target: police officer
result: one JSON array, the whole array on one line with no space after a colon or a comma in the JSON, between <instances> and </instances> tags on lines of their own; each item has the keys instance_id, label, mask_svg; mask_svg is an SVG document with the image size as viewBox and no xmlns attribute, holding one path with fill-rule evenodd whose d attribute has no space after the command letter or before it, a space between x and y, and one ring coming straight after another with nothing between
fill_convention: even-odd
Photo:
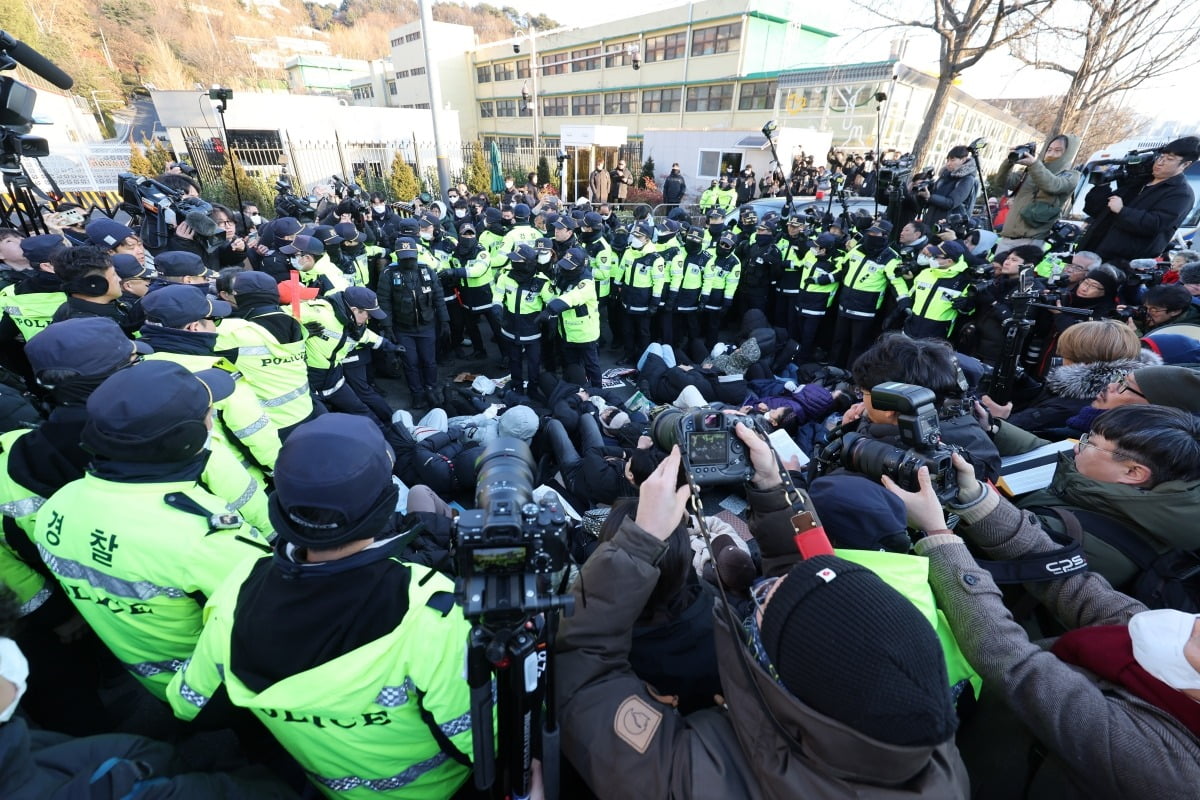
<instances>
[{"instance_id":1,"label":"police officer","mask_svg":"<svg viewBox=\"0 0 1200 800\"><path fill-rule=\"evenodd\" d=\"M566 214L555 217L550 230L552 235L553 259L555 263L562 259L568 250L580 246L575 233L578 226L575 220Z\"/></svg>"},{"instance_id":2,"label":"police officer","mask_svg":"<svg viewBox=\"0 0 1200 800\"><path fill-rule=\"evenodd\" d=\"M241 563L220 592L210 597L205 629L188 664L171 682L168 698L176 714L188 720L200 715L223 683L232 704L250 709L298 762L321 795L334 798L447 798L470 777L471 723L469 686L461 677L470 625L454 607L454 586L448 578L423 568L418 572L402 559L407 540L394 526L397 489L391 479L394 456L377 429L354 416L331 414L303 426L287 442L279 459L271 510L280 534L273 558Z\"/></svg>"},{"instance_id":3,"label":"police officer","mask_svg":"<svg viewBox=\"0 0 1200 800\"><path fill-rule=\"evenodd\" d=\"M608 331L608 341L613 341L613 329L610 324L610 299L612 292L612 274L618 264L618 258L612 246L604 235L605 229L603 217L595 211L585 212L578 231L580 245L588 255L593 278L596 284L602 333L599 346L605 346L605 336L603 332Z\"/></svg>"},{"instance_id":4,"label":"police officer","mask_svg":"<svg viewBox=\"0 0 1200 800\"><path fill-rule=\"evenodd\" d=\"M3 305L4 320L0 328L0 340L27 342L49 325L55 312L67 299L61 280L54 271L53 259L70 245L61 236L54 233L29 237L21 241L20 247L31 268L22 273L22 279L0 291L0 301Z\"/></svg>"},{"instance_id":5,"label":"police officer","mask_svg":"<svg viewBox=\"0 0 1200 800\"><path fill-rule=\"evenodd\" d=\"M777 238L776 247L780 254L777 277L774 283L777 293L776 319L788 326L789 336L798 341L802 315L796 302L804 287L803 273L816 259L816 254L812 252L812 243L809 237L805 220L797 215L787 219L782 235Z\"/></svg>"},{"instance_id":6,"label":"police officer","mask_svg":"<svg viewBox=\"0 0 1200 800\"><path fill-rule=\"evenodd\" d=\"M268 274L278 282L286 281L292 268L290 257L281 252L281 248L291 243L303 228L300 222L292 216L275 218L260 231L260 244L250 252L250 259L255 268Z\"/></svg>"},{"instance_id":7,"label":"police officer","mask_svg":"<svg viewBox=\"0 0 1200 800\"><path fill-rule=\"evenodd\" d=\"M742 247L743 243L748 243L758 227L759 218L755 208L748 204L740 207L738 218L734 221L732 228L737 236L738 246ZM742 252L738 251L739 258L745 262Z\"/></svg>"},{"instance_id":8,"label":"police officer","mask_svg":"<svg viewBox=\"0 0 1200 800\"><path fill-rule=\"evenodd\" d=\"M539 318L542 311L555 296L551 280L536 269L536 251L529 244L523 244L508 256L510 267L497 278L495 292L500 310L500 331L505 347L513 388L524 395L530 383L536 381L541 371L541 332Z\"/></svg>"},{"instance_id":9,"label":"police officer","mask_svg":"<svg viewBox=\"0 0 1200 800\"><path fill-rule=\"evenodd\" d=\"M896 272L901 266L899 255L887 245L892 226L888 221L880 220L868 227L859 246L847 252L842 261L842 286L839 296L839 311L831 357L832 363L846 368L866 349L873 339L877 313L882 304L886 290L890 284L898 296L907 295L907 288Z\"/></svg>"},{"instance_id":10,"label":"police officer","mask_svg":"<svg viewBox=\"0 0 1200 800\"><path fill-rule=\"evenodd\" d=\"M325 255L325 246L316 236L304 235L297 235L292 243L280 248L280 252L290 257L292 269L298 272L300 282L305 286L317 289L319 296L343 290L351 285L343 271L334 266Z\"/></svg>"},{"instance_id":11,"label":"police officer","mask_svg":"<svg viewBox=\"0 0 1200 800\"><path fill-rule=\"evenodd\" d=\"M542 236L541 232L531 224L532 211L529 205L523 202L519 202L514 205L512 210L513 226L504 236L499 246L499 251L504 254L516 251L519 245L525 243L531 243Z\"/></svg>"},{"instance_id":12,"label":"police officer","mask_svg":"<svg viewBox=\"0 0 1200 800\"><path fill-rule=\"evenodd\" d=\"M722 235L726 230L726 226L724 222L724 212L717 208L711 208L706 215L706 231L704 245L706 249L715 249L716 244Z\"/></svg>"},{"instance_id":13,"label":"police officer","mask_svg":"<svg viewBox=\"0 0 1200 800\"><path fill-rule=\"evenodd\" d=\"M794 337L799 344L799 355L801 362L814 360L817 337L827 312L832 306L837 294L840 268L835 260L838 248L837 236L829 233L820 233L800 261L802 265L799 274L799 290L795 305L799 312L798 335Z\"/></svg>"},{"instance_id":14,"label":"police officer","mask_svg":"<svg viewBox=\"0 0 1200 800\"><path fill-rule=\"evenodd\" d=\"M739 287L739 309L743 313L751 309L758 309L766 313L771 305L770 297L772 282L779 277L783 260L775 243L775 228L772 222L763 221L758 223L754 235L739 248L735 240L735 252L739 253L739 261L742 271ZM794 301L795 289L789 289L789 295L781 299L779 304L785 309L790 308ZM786 313L781 317L775 308L770 308L776 325L786 325ZM780 287L781 296L784 290Z\"/></svg>"},{"instance_id":15,"label":"police officer","mask_svg":"<svg viewBox=\"0 0 1200 800\"><path fill-rule=\"evenodd\" d=\"M220 321L217 330L216 352L236 366L283 440L301 423L324 410L311 396L305 357L304 330L297 319L280 308L279 288L271 276L261 272L247 271L235 275L232 286L233 310L230 316Z\"/></svg>"},{"instance_id":16,"label":"police officer","mask_svg":"<svg viewBox=\"0 0 1200 800\"><path fill-rule=\"evenodd\" d=\"M449 261L449 268L445 274L452 288L445 298L449 314L453 350L458 356L464 333L469 336L473 345L471 357L484 360L488 356L479 322L481 318L487 321L494 338L498 335L493 283L503 273L493 269L491 254L477 241L475 225L465 222L459 226L459 239Z\"/></svg>"},{"instance_id":17,"label":"police officer","mask_svg":"<svg viewBox=\"0 0 1200 800\"><path fill-rule=\"evenodd\" d=\"M926 266L913 279L911 291L902 296L896 310L905 314L903 330L910 338L950 338L962 305L955 302L969 294L972 279L965 258L968 249L960 242L953 240L928 244L918 261Z\"/></svg>"},{"instance_id":18,"label":"police officer","mask_svg":"<svg viewBox=\"0 0 1200 800\"><path fill-rule=\"evenodd\" d=\"M714 196L713 203L714 208L718 208L726 215L737 206L737 196L736 191L733 187L730 177L726 176L722 176L719 181L717 190Z\"/></svg>"},{"instance_id":19,"label":"police officer","mask_svg":"<svg viewBox=\"0 0 1200 800\"><path fill-rule=\"evenodd\" d=\"M70 318L90 316L101 316L111 318L131 335L136 329L129 305L121 300L122 290L120 281L109 256L97 247L87 245L65 249L54 257L55 272L62 282L64 290L69 293L68 300L55 311L52 321L59 321Z\"/></svg>"},{"instance_id":20,"label":"police officer","mask_svg":"<svg viewBox=\"0 0 1200 800\"><path fill-rule=\"evenodd\" d=\"M656 325L653 333L655 341L671 344L676 340L675 315L677 295L681 287L684 274L684 262L686 254L681 245L679 238L681 227L677 221L668 218L659 223L656 230L657 236L656 248L664 263L664 285L661 305L654 318Z\"/></svg>"},{"instance_id":21,"label":"police officer","mask_svg":"<svg viewBox=\"0 0 1200 800\"><path fill-rule=\"evenodd\" d=\"M686 231L683 243L684 256L678 286L674 288L674 346L683 352L688 352L692 342L702 342L700 299L706 271L716 253L703 247L705 229L700 226L691 226Z\"/></svg>"},{"instance_id":22,"label":"police officer","mask_svg":"<svg viewBox=\"0 0 1200 800\"><path fill-rule=\"evenodd\" d=\"M195 372L216 368L235 373L236 367L215 352L218 337L215 320L226 317L233 311L230 304L206 294L194 287L178 285L164 288L147 296L143 306L147 319L140 332L141 338L155 350L147 359L169 360ZM270 419L254 393L238 373L235 377L234 391L228 397L214 404L212 427L214 443L229 448L253 476L261 480L264 473L272 470L280 447L278 428Z\"/></svg>"},{"instance_id":23,"label":"police officer","mask_svg":"<svg viewBox=\"0 0 1200 800\"><path fill-rule=\"evenodd\" d=\"M587 255L581 248L573 248L557 263L553 283L555 297L548 302L544 315L558 315L557 330L562 343L565 363L581 363L592 387L602 386L598 355L599 324L598 301L594 282L587 267Z\"/></svg>"},{"instance_id":24,"label":"police officer","mask_svg":"<svg viewBox=\"0 0 1200 800\"><path fill-rule=\"evenodd\" d=\"M707 214L716 207L718 187L718 182L714 179L710 184L701 194L698 203L701 212Z\"/></svg>"},{"instance_id":25,"label":"police officer","mask_svg":"<svg viewBox=\"0 0 1200 800\"><path fill-rule=\"evenodd\" d=\"M346 276L351 285L371 287L377 285L378 275L387 262L386 249L378 244L369 243L365 241L364 233L357 228L354 223L339 223L333 227L335 232L342 240L339 248L335 250L337 265Z\"/></svg>"},{"instance_id":26,"label":"police officer","mask_svg":"<svg viewBox=\"0 0 1200 800\"><path fill-rule=\"evenodd\" d=\"M642 222L636 224L631 234L630 247L622 258L616 283L620 285L625 324L623 339L626 348L625 361L635 363L650 342L650 318L660 305L665 281L665 263L652 241L653 229L649 223Z\"/></svg>"},{"instance_id":27,"label":"police officer","mask_svg":"<svg viewBox=\"0 0 1200 800\"><path fill-rule=\"evenodd\" d=\"M406 236L397 240L397 262L388 266L380 277L379 290L380 305L386 316L386 336L403 347L402 360L414 407L428 408L432 394L437 388L436 344L438 340L449 343L450 327L441 281L431 267L419 263L416 242ZM434 401L440 405L443 400L435 396Z\"/></svg>"},{"instance_id":28,"label":"police officer","mask_svg":"<svg viewBox=\"0 0 1200 800\"><path fill-rule=\"evenodd\" d=\"M88 472L81 478L65 485L38 510L34 539L42 558L79 612L126 669L159 699L165 699L168 682L190 656L201 629L204 603L240 562L261 557L270 550L264 538L239 515L228 511L225 501L199 484L210 455L207 449L212 404L233 392L233 378L221 369L195 374L177 364L157 360L117 371L87 397L88 418L81 435L83 446L95 455Z\"/></svg>"},{"instance_id":29,"label":"police officer","mask_svg":"<svg viewBox=\"0 0 1200 800\"><path fill-rule=\"evenodd\" d=\"M718 341L720 326L738 291L741 274L741 266L734 252L736 243L734 234L727 231L720 236L715 248L715 257L709 262L705 272L701 290L702 326L704 332L706 348L711 349Z\"/></svg>"}]
</instances>

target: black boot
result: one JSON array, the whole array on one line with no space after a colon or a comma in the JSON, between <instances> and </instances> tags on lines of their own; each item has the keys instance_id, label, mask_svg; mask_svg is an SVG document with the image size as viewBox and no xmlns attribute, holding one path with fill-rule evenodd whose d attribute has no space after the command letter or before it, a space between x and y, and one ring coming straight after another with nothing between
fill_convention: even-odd
<instances>
[{"instance_id":1,"label":"black boot","mask_svg":"<svg viewBox=\"0 0 1200 800\"><path fill-rule=\"evenodd\" d=\"M413 391L410 411L416 416L417 410L427 410L431 408L429 394L425 391Z\"/></svg>"}]
</instances>

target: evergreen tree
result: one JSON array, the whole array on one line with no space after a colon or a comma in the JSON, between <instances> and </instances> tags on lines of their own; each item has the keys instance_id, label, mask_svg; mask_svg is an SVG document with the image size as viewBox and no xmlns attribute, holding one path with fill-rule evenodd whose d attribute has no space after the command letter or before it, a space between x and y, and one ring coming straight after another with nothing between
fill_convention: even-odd
<instances>
[{"instance_id":1,"label":"evergreen tree","mask_svg":"<svg viewBox=\"0 0 1200 800\"><path fill-rule=\"evenodd\" d=\"M490 168L484 155L482 146L477 142L471 145L471 155L470 162L467 168L465 180L470 191L475 194L482 193L487 194L490 190Z\"/></svg>"},{"instance_id":2,"label":"evergreen tree","mask_svg":"<svg viewBox=\"0 0 1200 800\"><path fill-rule=\"evenodd\" d=\"M545 155L541 155L538 160L537 173L537 177L539 189L542 187L552 183L551 169L548 160Z\"/></svg>"},{"instance_id":3,"label":"evergreen tree","mask_svg":"<svg viewBox=\"0 0 1200 800\"><path fill-rule=\"evenodd\" d=\"M655 184L655 165L652 158L648 157L642 166L641 174L638 183L639 188L649 188Z\"/></svg>"},{"instance_id":4,"label":"evergreen tree","mask_svg":"<svg viewBox=\"0 0 1200 800\"><path fill-rule=\"evenodd\" d=\"M416 175L412 167L405 159L402 150L397 150L394 154L389 175L389 188L393 198L398 201L408 203L420 193L420 186Z\"/></svg>"},{"instance_id":5,"label":"evergreen tree","mask_svg":"<svg viewBox=\"0 0 1200 800\"><path fill-rule=\"evenodd\" d=\"M145 155L150 163L152 171L150 173L151 176L156 176L161 174L165 171L165 167L168 162L175 160L175 156L161 140L155 139L153 140L144 140L143 146Z\"/></svg>"},{"instance_id":6,"label":"evergreen tree","mask_svg":"<svg viewBox=\"0 0 1200 800\"><path fill-rule=\"evenodd\" d=\"M160 173L155 172L152 164L141 147L135 143L130 143L130 172L136 175L146 177L153 177Z\"/></svg>"}]
</instances>

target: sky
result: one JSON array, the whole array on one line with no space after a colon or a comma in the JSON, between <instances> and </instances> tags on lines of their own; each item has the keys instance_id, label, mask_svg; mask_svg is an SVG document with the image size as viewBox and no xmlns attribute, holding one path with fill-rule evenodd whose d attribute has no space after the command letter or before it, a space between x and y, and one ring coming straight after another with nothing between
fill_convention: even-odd
<instances>
[{"instance_id":1,"label":"sky","mask_svg":"<svg viewBox=\"0 0 1200 800\"><path fill-rule=\"evenodd\" d=\"M1063 93L1068 83L1066 77L1057 73L1029 69L1007 54L996 53L986 56L978 66L963 75L960 88L980 99L1033 97ZM1137 111L1152 117L1178 120L1200 130L1200 112L1196 103L1200 96L1200 64L1162 78L1128 94L1125 102ZM679 0L607 0L602 5L558 0L491 0L496 4L508 5L519 10L545 14L565 25L594 25L608 19L618 19L665 8L684 6ZM855 61L881 60L888 57L890 41L898 36L901 29L870 33L845 31L846 49L856 53ZM910 42L905 61L913 66L934 71L937 60L937 40L932 32L909 29ZM843 30L848 10L854 10L853 17L865 19L866 13L834 3L835 10L821 12L818 4L809 0L795 5L806 10L818 7L811 24L827 30ZM909 0L909 5L925 6L928 0ZM603 8L603 16L596 12Z\"/></svg>"}]
</instances>

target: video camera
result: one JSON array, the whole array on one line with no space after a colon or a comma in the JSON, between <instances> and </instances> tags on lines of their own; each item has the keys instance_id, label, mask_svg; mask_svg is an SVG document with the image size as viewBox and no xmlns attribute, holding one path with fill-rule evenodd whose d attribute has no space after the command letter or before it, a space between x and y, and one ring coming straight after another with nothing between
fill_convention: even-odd
<instances>
[{"instance_id":1,"label":"video camera","mask_svg":"<svg viewBox=\"0 0 1200 800\"><path fill-rule=\"evenodd\" d=\"M1008 161L1014 163L1024 158L1036 156L1037 150L1037 146L1036 142L1029 142L1014 148L1007 154Z\"/></svg>"},{"instance_id":2,"label":"video camera","mask_svg":"<svg viewBox=\"0 0 1200 800\"><path fill-rule=\"evenodd\" d=\"M1134 259L1130 261L1130 272L1125 280L1127 285L1153 286L1161 284L1167 270L1168 265L1151 258L1144 259Z\"/></svg>"},{"instance_id":3,"label":"video camera","mask_svg":"<svg viewBox=\"0 0 1200 800\"><path fill-rule=\"evenodd\" d=\"M708 407L684 411L667 405L653 413L650 429L650 436L657 446L668 452L678 443L682 457L681 468L696 486L710 486L741 482L750 479L755 472L746 447L734 430L738 421L758 429L751 417L727 414L719 409Z\"/></svg>"},{"instance_id":4,"label":"video camera","mask_svg":"<svg viewBox=\"0 0 1200 800\"><path fill-rule=\"evenodd\" d=\"M1093 185L1103 185L1113 182L1121 183L1130 180L1148 178L1152 175L1153 166L1159 151L1155 149L1131 150L1123 158L1102 160L1094 162L1089 166L1088 181Z\"/></svg>"},{"instance_id":5,"label":"video camera","mask_svg":"<svg viewBox=\"0 0 1200 800\"><path fill-rule=\"evenodd\" d=\"M926 388L897 382L885 382L870 389L872 407L877 410L898 412L897 426L903 448L856 433L846 433L829 441L818 455L818 473L822 474L838 466L860 473L877 481L885 474L902 488L914 492L919 491L918 472L921 467L927 467L932 485L939 499L944 503L956 498L958 489L952 458L955 449L942 443L934 392Z\"/></svg>"},{"instance_id":6,"label":"video camera","mask_svg":"<svg viewBox=\"0 0 1200 800\"><path fill-rule=\"evenodd\" d=\"M274 203L275 217L292 217L303 223L315 223L317 199L315 196L300 197L294 193L290 178L286 175L280 175L277 179L275 185L277 193Z\"/></svg>"},{"instance_id":7,"label":"video camera","mask_svg":"<svg viewBox=\"0 0 1200 800\"><path fill-rule=\"evenodd\" d=\"M331 175L332 188L336 196L344 203L348 203L352 214L359 215L364 213L370 208L363 198L364 191L355 182L348 182L336 175Z\"/></svg>"},{"instance_id":8,"label":"video camera","mask_svg":"<svg viewBox=\"0 0 1200 800\"><path fill-rule=\"evenodd\" d=\"M119 173L118 178L118 190L122 199L119 209L130 215L132 228L136 224L139 228L139 235L146 247L152 251L165 247L171 234L188 213L197 212L207 215L213 210L211 204L199 197L186 196L156 180L128 173ZM202 237L197 235L197 240L210 251L221 242L217 237Z\"/></svg>"}]
</instances>

